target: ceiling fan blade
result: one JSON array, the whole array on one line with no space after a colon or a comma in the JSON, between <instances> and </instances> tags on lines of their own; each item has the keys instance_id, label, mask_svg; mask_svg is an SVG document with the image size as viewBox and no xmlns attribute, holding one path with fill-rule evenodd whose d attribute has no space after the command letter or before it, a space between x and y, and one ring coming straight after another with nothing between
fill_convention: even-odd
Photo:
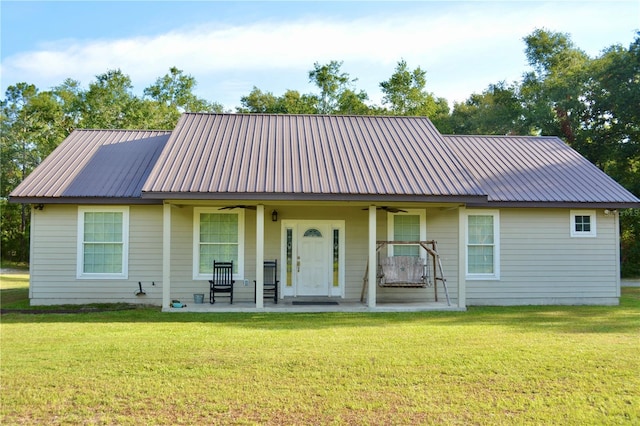
<instances>
[{"instance_id":1,"label":"ceiling fan blade","mask_svg":"<svg viewBox=\"0 0 640 426\"><path fill-rule=\"evenodd\" d=\"M407 211L405 210L400 209L392 207L385 206L381 206L376 208L379 210L384 210L391 213L399 213L397 212L407 213ZM364 208L363 211L368 210L368 208Z\"/></svg>"},{"instance_id":2,"label":"ceiling fan blade","mask_svg":"<svg viewBox=\"0 0 640 426\"><path fill-rule=\"evenodd\" d=\"M244 205L235 205L233 206L227 206L219 208L219 210L230 210L238 208L253 210L256 210L257 208L256 206Z\"/></svg>"}]
</instances>

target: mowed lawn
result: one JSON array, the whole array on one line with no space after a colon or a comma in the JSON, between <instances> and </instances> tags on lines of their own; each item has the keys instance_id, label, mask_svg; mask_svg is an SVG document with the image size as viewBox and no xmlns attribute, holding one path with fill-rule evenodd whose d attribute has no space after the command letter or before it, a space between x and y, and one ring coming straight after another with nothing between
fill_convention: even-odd
<instances>
[{"instance_id":1,"label":"mowed lawn","mask_svg":"<svg viewBox=\"0 0 640 426\"><path fill-rule=\"evenodd\" d=\"M1 425L28 424L356 424L387 425L444 424L551 424L573 425L640 424L640 288L627 288L620 307L552 307L472 308L463 313L289 314L168 314L152 308L85 313L3 313L1 320L1 419ZM3 307L24 307L28 277L2 276Z\"/></svg>"}]
</instances>

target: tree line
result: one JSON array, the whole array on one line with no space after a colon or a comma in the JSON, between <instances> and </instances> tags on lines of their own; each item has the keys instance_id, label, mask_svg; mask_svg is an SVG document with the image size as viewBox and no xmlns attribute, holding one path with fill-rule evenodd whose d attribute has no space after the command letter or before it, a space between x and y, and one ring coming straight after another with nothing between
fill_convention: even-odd
<instances>
[{"instance_id":1,"label":"tree line","mask_svg":"<svg viewBox=\"0 0 640 426\"><path fill-rule=\"evenodd\" d=\"M384 115L426 116L444 134L533 135L557 135L633 193L640 195L640 31L628 46L615 45L605 48L597 57L591 57L573 43L569 34L539 29L524 38L524 51L530 67L518 82L493 82L481 93L472 93L466 101L454 103L451 109L447 100L428 91L426 73L420 66L412 69L403 59L399 60L390 78L378 84L383 95L381 105L372 104L366 92L357 88L357 80L342 70L343 62L315 63L307 76L316 89L315 93L304 93L291 89L279 95L255 87L241 99L235 112L246 113ZM170 71L144 90L142 96L135 95L130 77L120 70L111 70L99 75L84 90L78 81L68 79L52 89L43 91L29 83L21 82L9 87L0 103L1 173L0 177L1 239L2 259L28 260L28 207L7 203L7 195L75 128L125 129L173 129L182 112L223 112L223 105L195 96L196 79L173 66ZM640 210L624 210L621 215L622 268L624 276L640 275Z\"/></svg>"}]
</instances>

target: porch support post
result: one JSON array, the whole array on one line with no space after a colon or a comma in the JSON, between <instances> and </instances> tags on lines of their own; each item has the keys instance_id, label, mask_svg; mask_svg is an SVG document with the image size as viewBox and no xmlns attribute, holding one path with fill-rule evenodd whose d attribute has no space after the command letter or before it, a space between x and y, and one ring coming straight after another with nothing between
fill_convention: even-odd
<instances>
[{"instance_id":1,"label":"porch support post","mask_svg":"<svg viewBox=\"0 0 640 426\"><path fill-rule=\"evenodd\" d=\"M167 310L170 306L171 294L171 284L170 280L171 268L171 209L171 205L167 203L163 203L163 223L162 246L162 257L163 261L162 272L162 308Z\"/></svg>"},{"instance_id":2,"label":"porch support post","mask_svg":"<svg viewBox=\"0 0 640 426\"><path fill-rule=\"evenodd\" d=\"M265 221L264 216L264 205L258 204L256 211L256 289L256 308L264 308L264 301L263 297L264 293L264 239L264 225Z\"/></svg>"},{"instance_id":3,"label":"porch support post","mask_svg":"<svg viewBox=\"0 0 640 426\"><path fill-rule=\"evenodd\" d=\"M458 259L458 308L466 308L466 275L467 253L466 247L467 241L467 223L466 208L461 206L458 210L459 232L459 237L458 246L459 250Z\"/></svg>"},{"instance_id":4,"label":"porch support post","mask_svg":"<svg viewBox=\"0 0 640 426\"><path fill-rule=\"evenodd\" d=\"M377 230L377 210L375 205L371 205L369 208L369 230L368 253L368 263L369 267L368 272L368 282L367 303L370 308L374 308L376 305L376 279L377 263L376 252Z\"/></svg>"}]
</instances>

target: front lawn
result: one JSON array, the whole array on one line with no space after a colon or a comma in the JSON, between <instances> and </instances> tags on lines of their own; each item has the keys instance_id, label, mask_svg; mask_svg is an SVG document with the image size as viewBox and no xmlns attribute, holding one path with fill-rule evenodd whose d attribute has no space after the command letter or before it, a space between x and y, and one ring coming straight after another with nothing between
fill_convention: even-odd
<instances>
[{"instance_id":1,"label":"front lawn","mask_svg":"<svg viewBox=\"0 0 640 426\"><path fill-rule=\"evenodd\" d=\"M288 314L165 314L155 308L71 314L4 314L1 325L1 424L414 424L640 424L640 288L626 288L620 307L553 307L473 308L464 313Z\"/></svg>"}]
</instances>

